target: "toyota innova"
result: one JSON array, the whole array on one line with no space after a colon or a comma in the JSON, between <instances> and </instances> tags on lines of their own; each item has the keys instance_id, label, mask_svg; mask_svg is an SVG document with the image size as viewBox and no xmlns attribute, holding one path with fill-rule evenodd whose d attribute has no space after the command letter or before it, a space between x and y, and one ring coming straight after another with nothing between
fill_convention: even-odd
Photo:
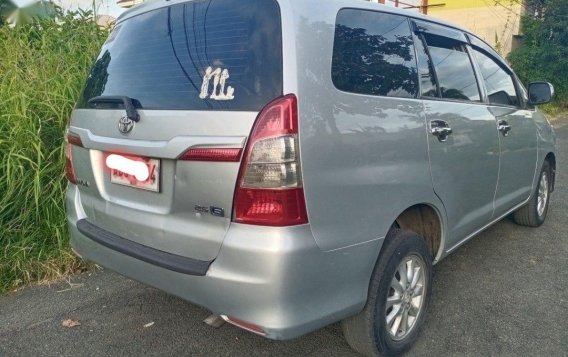
<instances>
[{"instance_id":1,"label":"toyota innova","mask_svg":"<svg viewBox=\"0 0 568 357\"><path fill-rule=\"evenodd\" d=\"M127 11L120 18L96 60L69 123L67 134L67 206L72 248L85 259L209 309L227 322L271 339L291 339L341 320L348 344L365 355L397 354L411 347L424 320L432 290L432 266L488 226L512 213L517 223L535 228L545 221L556 170L554 130L536 106L550 100L554 90L547 82L533 82L526 89L505 61L475 34L417 13L355 0L152 0Z\"/></svg>"}]
</instances>

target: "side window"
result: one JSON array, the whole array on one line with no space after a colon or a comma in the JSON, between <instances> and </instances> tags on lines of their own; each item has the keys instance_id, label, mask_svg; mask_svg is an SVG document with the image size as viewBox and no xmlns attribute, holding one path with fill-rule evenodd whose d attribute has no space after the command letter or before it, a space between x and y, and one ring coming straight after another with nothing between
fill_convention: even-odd
<instances>
[{"instance_id":1,"label":"side window","mask_svg":"<svg viewBox=\"0 0 568 357\"><path fill-rule=\"evenodd\" d=\"M499 55L493 48L483 41L476 37L470 34L468 34L468 40L469 38L471 44L476 47L484 51L490 55L495 57L499 57Z\"/></svg>"},{"instance_id":2,"label":"side window","mask_svg":"<svg viewBox=\"0 0 568 357\"><path fill-rule=\"evenodd\" d=\"M481 98L473 67L469 56L464 44L444 37L429 34L425 34L425 37L430 55L431 61L436 73L442 98L469 101L480 101Z\"/></svg>"},{"instance_id":3,"label":"side window","mask_svg":"<svg viewBox=\"0 0 568 357\"><path fill-rule=\"evenodd\" d=\"M414 43L416 48L418 67L419 81L420 79L421 96L426 97L438 97L436 81L434 76L432 63L429 56L427 49L422 39L421 35L415 33L414 38Z\"/></svg>"},{"instance_id":4,"label":"side window","mask_svg":"<svg viewBox=\"0 0 568 357\"><path fill-rule=\"evenodd\" d=\"M477 49L473 49L473 53L479 67L487 89L487 93L490 104L514 106L519 106L519 101L512 76L507 72L497 63L492 59Z\"/></svg>"},{"instance_id":5,"label":"side window","mask_svg":"<svg viewBox=\"0 0 568 357\"><path fill-rule=\"evenodd\" d=\"M416 67L412 34L407 17L372 11L345 9L338 12L336 24L332 63L332 79L335 86L340 90L362 94L398 97L416 97L418 90L418 77Z\"/></svg>"}]
</instances>

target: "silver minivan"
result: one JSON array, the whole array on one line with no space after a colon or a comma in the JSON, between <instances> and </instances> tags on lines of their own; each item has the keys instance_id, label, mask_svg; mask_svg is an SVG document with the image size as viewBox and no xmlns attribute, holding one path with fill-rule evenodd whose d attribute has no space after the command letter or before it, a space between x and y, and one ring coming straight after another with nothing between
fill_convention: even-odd
<instances>
[{"instance_id":1,"label":"silver minivan","mask_svg":"<svg viewBox=\"0 0 568 357\"><path fill-rule=\"evenodd\" d=\"M504 60L488 45L470 32L416 13L356 0L153 0L133 8L121 16L93 66L83 92L72 115L67 132L68 219L73 250L86 259L207 308L231 324L272 339L291 339L341 320L347 341L355 350L367 355L402 353L413 344L424 319L432 290L432 266L488 226L513 213L517 223L535 228L544 222L555 177L555 136L552 127L535 105L549 102L554 90L547 82L530 83L527 91Z\"/></svg>"}]
</instances>

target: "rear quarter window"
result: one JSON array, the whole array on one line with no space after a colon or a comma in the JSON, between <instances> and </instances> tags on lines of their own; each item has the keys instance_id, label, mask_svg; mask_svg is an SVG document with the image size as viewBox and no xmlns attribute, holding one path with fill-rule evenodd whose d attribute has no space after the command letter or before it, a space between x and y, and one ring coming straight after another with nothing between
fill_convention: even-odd
<instances>
[{"instance_id":1,"label":"rear quarter window","mask_svg":"<svg viewBox=\"0 0 568 357\"><path fill-rule=\"evenodd\" d=\"M344 9L339 11L336 21L332 65L332 79L335 86L340 90L354 93L383 96L412 98L417 96L418 90L418 80L412 35L408 19L402 16L379 12L353 9Z\"/></svg>"},{"instance_id":2,"label":"rear quarter window","mask_svg":"<svg viewBox=\"0 0 568 357\"><path fill-rule=\"evenodd\" d=\"M172 5L141 14L121 22L115 29L103 47L92 69L77 108L89 108L88 100L97 96L128 96L135 100L142 109L236 110L257 111L274 98L282 95L282 39L279 7L276 1L236 0L197 0Z\"/></svg>"}]
</instances>

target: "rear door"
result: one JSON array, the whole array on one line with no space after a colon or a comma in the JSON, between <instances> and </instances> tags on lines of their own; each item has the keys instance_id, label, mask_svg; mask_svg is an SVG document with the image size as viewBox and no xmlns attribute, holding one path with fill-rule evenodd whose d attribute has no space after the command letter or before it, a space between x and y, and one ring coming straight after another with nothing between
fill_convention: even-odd
<instances>
[{"instance_id":1,"label":"rear door","mask_svg":"<svg viewBox=\"0 0 568 357\"><path fill-rule=\"evenodd\" d=\"M481 92L477 82L464 34L456 30L428 23L416 23L416 38L423 102L428 123L430 163L434 189L445 206L448 224L447 243L450 248L490 221L493 213L493 201L497 183L499 166L499 140L494 118L482 100Z\"/></svg>"},{"instance_id":2,"label":"rear door","mask_svg":"<svg viewBox=\"0 0 568 357\"><path fill-rule=\"evenodd\" d=\"M524 104L518 92L513 73L499 58L489 46L471 36L473 57L476 61L487 92L487 99L490 111L494 116L498 124L501 157L500 164L499 181L495 199L495 217L503 215L510 209L523 202L530 196L537 163L537 135L536 126L532 117L532 111L527 108L523 108Z\"/></svg>"},{"instance_id":3,"label":"rear door","mask_svg":"<svg viewBox=\"0 0 568 357\"><path fill-rule=\"evenodd\" d=\"M217 254L230 222L234 190L239 168L240 150L243 146L258 112L271 100L282 95L282 52L280 14L276 1L232 0L207 0L182 2L139 13L120 22L104 45L92 70L81 98L72 116L70 131L80 136L84 148L73 147L73 161L79 184L81 200L88 221L120 236L156 249L201 260L213 260ZM112 154L147 163L155 172L147 185L109 168L108 157ZM125 108L121 102L107 99L126 95L136 107L140 120L134 124L125 119ZM212 149L232 149L233 157L221 159L210 151L194 151L191 160L181 159L188 149ZM205 159L199 156L209 153Z\"/></svg>"}]
</instances>

